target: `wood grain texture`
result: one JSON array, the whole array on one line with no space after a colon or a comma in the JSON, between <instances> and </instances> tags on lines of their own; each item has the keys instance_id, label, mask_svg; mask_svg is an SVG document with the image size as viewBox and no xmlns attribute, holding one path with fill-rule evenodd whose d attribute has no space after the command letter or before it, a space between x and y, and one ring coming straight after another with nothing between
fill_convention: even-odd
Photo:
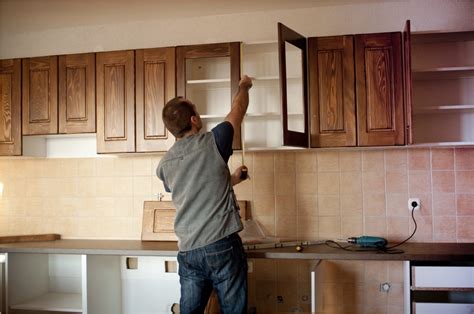
<instances>
[{"instance_id":1,"label":"wood grain texture","mask_svg":"<svg viewBox=\"0 0 474 314\"><path fill-rule=\"evenodd\" d=\"M310 94L310 103L311 147L323 147L356 146L356 116L355 91L354 87L355 81L353 47L353 36L339 36L335 37L321 37L309 38L309 49L308 47Z\"/></svg>"},{"instance_id":2,"label":"wood grain texture","mask_svg":"<svg viewBox=\"0 0 474 314\"><path fill-rule=\"evenodd\" d=\"M358 131L358 146L403 145L404 141L403 91L401 49L401 33L385 33L356 35L355 57L356 65L356 84Z\"/></svg>"},{"instance_id":3,"label":"wood grain texture","mask_svg":"<svg viewBox=\"0 0 474 314\"><path fill-rule=\"evenodd\" d=\"M278 22L278 47L279 57L280 89L282 112L283 140L283 145L288 146L309 147L308 114L307 85L307 49L306 38L282 24ZM290 43L300 49L302 53L302 64L303 92L304 132L298 132L289 130L288 125L288 109L287 86L286 59L286 55L285 42Z\"/></svg>"},{"instance_id":4,"label":"wood grain texture","mask_svg":"<svg viewBox=\"0 0 474 314\"><path fill-rule=\"evenodd\" d=\"M34 235L28 235L8 236L4 236L0 237L0 243L6 243L25 242L48 241L53 241L61 239L61 236L58 234L36 234Z\"/></svg>"},{"instance_id":5,"label":"wood grain texture","mask_svg":"<svg viewBox=\"0 0 474 314\"><path fill-rule=\"evenodd\" d=\"M135 78L136 88L136 152L166 151L172 146L175 141L174 137L166 128L162 119L162 110L167 101L175 97L175 48L159 48L155 49L136 50L136 74Z\"/></svg>"},{"instance_id":6,"label":"wood grain texture","mask_svg":"<svg viewBox=\"0 0 474 314\"><path fill-rule=\"evenodd\" d=\"M60 56L58 69L59 73L59 133L94 133L96 130L95 73L95 53L81 54Z\"/></svg>"},{"instance_id":7,"label":"wood grain texture","mask_svg":"<svg viewBox=\"0 0 474 314\"><path fill-rule=\"evenodd\" d=\"M130 51L105 52L96 54L97 84L97 153L110 153L135 152L135 96L134 81L135 77L134 62L134 51Z\"/></svg>"},{"instance_id":8,"label":"wood grain texture","mask_svg":"<svg viewBox=\"0 0 474 314\"><path fill-rule=\"evenodd\" d=\"M58 60L57 56L52 56L48 57L43 57L23 59L22 94L22 115L23 135L30 135L53 134L58 133L58 75L57 70L58 64Z\"/></svg>"},{"instance_id":9,"label":"wood grain texture","mask_svg":"<svg viewBox=\"0 0 474 314\"><path fill-rule=\"evenodd\" d=\"M228 103L230 112L231 105L233 98L237 93L239 88L241 59L240 48L240 42L233 42L229 43L221 43L200 45L182 46L178 46L176 49L176 84L177 96L181 96L186 97L186 59L206 58L229 57L230 59L230 77L231 85L230 98ZM234 131L233 149L238 150L242 148L241 141L241 127ZM227 105L227 103L223 101L223 105Z\"/></svg>"},{"instance_id":10,"label":"wood grain texture","mask_svg":"<svg viewBox=\"0 0 474 314\"><path fill-rule=\"evenodd\" d=\"M0 63L0 156L17 156L22 154L21 120L21 59L11 59L9 60L1 60Z\"/></svg>"},{"instance_id":11,"label":"wood grain texture","mask_svg":"<svg viewBox=\"0 0 474 314\"><path fill-rule=\"evenodd\" d=\"M144 204L142 228L142 235L141 237L142 241L177 241L177 238L174 232L174 221L176 213L176 210L173 203L169 201L145 201ZM246 220L248 215L247 206L247 201L238 201L240 209L240 215L242 219Z\"/></svg>"}]
</instances>

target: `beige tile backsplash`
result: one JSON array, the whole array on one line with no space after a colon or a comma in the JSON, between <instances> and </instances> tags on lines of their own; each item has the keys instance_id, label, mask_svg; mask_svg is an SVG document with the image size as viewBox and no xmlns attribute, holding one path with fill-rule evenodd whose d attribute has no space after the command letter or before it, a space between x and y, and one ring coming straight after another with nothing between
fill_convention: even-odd
<instances>
[{"instance_id":1,"label":"beige tile backsplash","mask_svg":"<svg viewBox=\"0 0 474 314\"><path fill-rule=\"evenodd\" d=\"M389 149L247 153L245 157L251 179L235 187L238 198L251 201L251 216L258 221L267 235L302 240L335 239L365 234L383 236L394 242L399 241L410 235L414 227L407 205L408 197L420 197L423 209L415 214L419 229L411 241L424 242L474 242L474 148L468 148L391 148ZM10 235L59 232L63 238L140 239L143 201L156 199L158 193L165 193L165 200L171 199L154 173L161 156L157 155L74 159L0 158L0 180L4 185L3 195L0 199L0 235ZM401 262L326 261L319 266L318 281L318 313L401 313L403 308L403 278ZM254 260L254 272L249 275L249 306L257 306L259 312L310 311L309 293L310 289L308 270L315 262L299 261ZM229 164L233 170L242 164L241 153L235 153ZM379 292L379 283L389 281L393 287L389 294Z\"/></svg>"}]
</instances>

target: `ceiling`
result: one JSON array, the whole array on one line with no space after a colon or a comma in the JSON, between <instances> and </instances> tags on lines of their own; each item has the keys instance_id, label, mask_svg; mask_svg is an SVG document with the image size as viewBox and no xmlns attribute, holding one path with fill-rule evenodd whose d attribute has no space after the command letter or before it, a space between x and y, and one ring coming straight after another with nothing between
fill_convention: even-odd
<instances>
[{"instance_id":1,"label":"ceiling","mask_svg":"<svg viewBox=\"0 0 474 314\"><path fill-rule=\"evenodd\" d=\"M22 25L22 30L40 30L45 27L50 28L61 28L82 25L95 25L152 20L168 20L215 15L220 15L280 10L311 8L323 6L333 6L379 2L391 2L404 0L237 0L114 0L0 0L0 26L5 32L8 28L13 29L15 25Z\"/></svg>"}]
</instances>

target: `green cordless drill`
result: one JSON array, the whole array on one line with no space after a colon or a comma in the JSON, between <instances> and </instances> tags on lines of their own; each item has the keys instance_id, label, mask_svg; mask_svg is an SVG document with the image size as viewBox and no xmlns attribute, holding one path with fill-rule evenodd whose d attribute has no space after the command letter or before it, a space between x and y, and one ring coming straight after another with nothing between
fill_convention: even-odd
<instances>
[{"instance_id":1,"label":"green cordless drill","mask_svg":"<svg viewBox=\"0 0 474 314\"><path fill-rule=\"evenodd\" d=\"M356 244L361 247L368 248L384 248L387 244L387 240L381 237L371 236L361 236L359 237L351 237L347 239L348 243L351 243Z\"/></svg>"}]
</instances>

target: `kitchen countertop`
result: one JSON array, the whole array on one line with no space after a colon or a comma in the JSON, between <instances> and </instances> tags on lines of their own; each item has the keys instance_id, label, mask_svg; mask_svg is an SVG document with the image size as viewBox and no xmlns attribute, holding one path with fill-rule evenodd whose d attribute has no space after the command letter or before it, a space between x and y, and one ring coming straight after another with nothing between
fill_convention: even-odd
<instances>
[{"instance_id":1,"label":"kitchen countertop","mask_svg":"<svg viewBox=\"0 0 474 314\"><path fill-rule=\"evenodd\" d=\"M386 254L374 252L361 252L347 251L329 247L323 244L304 246L302 252L297 252L295 247L256 249L248 250L247 254L249 258L291 259L316 260L391 260L432 261L474 261L474 243L406 243L396 248L405 251L400 254ZM40 253L73 254L120 255L149 256L176 256L178 251L177 242L165 242L161 241L151 242L143 242L139 240L64 240L33 242L25 242L0 244L0 253Z\"/></svg>"}]
</instances>

